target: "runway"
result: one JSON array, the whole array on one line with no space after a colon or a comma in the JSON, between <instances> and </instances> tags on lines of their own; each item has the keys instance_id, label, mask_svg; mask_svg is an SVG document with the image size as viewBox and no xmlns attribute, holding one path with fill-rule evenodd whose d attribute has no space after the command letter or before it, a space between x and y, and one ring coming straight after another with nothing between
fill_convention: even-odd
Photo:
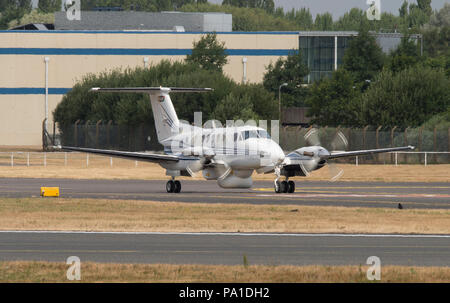
<instances>
[{"instance_id":1,"label":"runway","mask_svg":"<svg viewBox=\"0 0 450 303\"><path fill-rule=\"evenodd\" d=\"M182 192L177 194L170 194L165 191L165 181L159 180L85 180L63 179L38 179L0 178L0 197L38 197L42 186L59 186L63 198L90 198L136 200L165 201L204 203L231 203L311 205L328 206L373 207L397 207L400 202L404 208L431 208L450 209L450 183L394 183L372 182L328 182L296 181L296 192L291 194L274 194L273 189L273 183L269 181L255 181L252 189L224 189L219 187L215 181L182 181Z\"/></svg>"},{"instance_id":2,"label":"runway","mask_svg":"<svg viewBox=\"0 0 450 303\"><path fill-rule=\"evenodd\" d=\"M382 265L429 266L450 266L450 236L366 235L310 234L254 234L194 233L100 233L78 232L0 232L0 260L39 260L63 262L70 256L77 256L83 261L115 263L158 263L181 264L223 264L227 265L242 264L245 255L249 264L284 265L310 265L314 264L335 265L366 265L367 258L371 256L379 257Z\"/></svg>"}]
</instances>

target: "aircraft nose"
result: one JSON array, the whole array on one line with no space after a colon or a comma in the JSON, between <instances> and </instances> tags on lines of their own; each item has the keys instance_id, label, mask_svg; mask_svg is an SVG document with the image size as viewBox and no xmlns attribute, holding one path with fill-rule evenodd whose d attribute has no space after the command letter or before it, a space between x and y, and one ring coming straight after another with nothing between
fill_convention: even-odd
<instances>
[{"instance_id":1,"label":"aircraft nose","mask_svg":"<svg viewBox=\"0 0 450 303\"><path fill-rule=\"evenodd\" d=\"M283 151L279 145L274 143L272 147L271 159L274 164L278 164L282 163L285 158L285 155Z\"/></svg>"}]
</instances>

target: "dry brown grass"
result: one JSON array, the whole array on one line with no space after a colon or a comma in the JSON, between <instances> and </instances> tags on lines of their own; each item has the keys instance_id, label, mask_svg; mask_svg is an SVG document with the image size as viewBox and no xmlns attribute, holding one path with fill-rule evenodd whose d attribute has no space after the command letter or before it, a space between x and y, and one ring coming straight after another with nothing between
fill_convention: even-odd
<instances>
[{"instance_id":1,"label":"dry brown grass","mask_svg":"<svg viewBox=\"0 0 450 303\"><path fill-rule=\"evenodd\" d=\"M102 264L86 262L81 263L81 282L182 282L186 283L201 282L213 283L228 282L280 283L293 282L320 282L369 282L366 277L367 266L275 266L253 265L248 266L200 265L139 264ZM66 272L69 266L64 263L19 261L12 262L0 262L0 282L71 282L66 279ZM423 282L427 283L450 282L450 267L429 267L381 266L381 282Z\"/></svg>"},{"instance_id":2,"label":"dry brown grass","mask_svg":"<svg viewBox=\"0 0 450 303\"><path fill-rule=\"evenodd\" d=\"M10 154L0 154L0 177L61 178L86 179L132 179L157 180L166 179L165 170L156 164L113 158L113 164L111 168L110 158L94 155L89 155L89 162L86 154L68 153L67 162L64 158L64 153L47 153L44 161L44 153L31 154L29 162L30 166L27 166L27 152L14 155L14 166L10 167L11 161ZM338 164L345 171L339 181L353 181L416 182L450 182L450 165L444 164L423 166L425 165L368 165ZM303 181L308 180L314 181L321 180L327 181L331 179L327 167L314 172L307 178L300 177L296 178ZM273 180L274 174L260 175L254 173L254 180ZM193 178L180 178L184 180Z\"/></svg>"},{"instance_id":3,"label":"dry brown grass","mask_svg":"<svg viewBox=\"0 0 450 303\"><path fill-rule=\"evenodd\" d=\"M96 167L92 164L87 168L82 166L78 167L49 166L45 167L0 167L0 177L19 178L59 178L82 179L132 179L155 180L163 180L168 178L165 174L165 170L158 165L149 163L139 163L136 168L134 162L127 167ZM399 166L387 165L339 165L345 171L339 181L369 181L392 182L450 182L450 165L431 165L427 166L413 165L403 165ZM311 181L330 181L330 176L326 168L313 172L308 178L297 177L292 180ZM254 174L254 180L274 180L274 174L261 175ZM182 177L181 180L204 180L201 178L194 178Z\"/></svg>"},{"instance_id":4,"label":"dry brown grass","mask_svg":"<svg viewBox=\"0 0 450 303\"><path fill-rule=\"evenodd\" d=\"M406 209L330 207L318 206L227 204L187 203L171 202L132 201L85 199L25 198L26 199L0 198L0 230L70 230L93 231L139 231L162 232L278 232L323 233L331 232L348 233L409 233L432 234L450 234L450 210L440 209L436 210Z\"/></svg>"}]
</instances>

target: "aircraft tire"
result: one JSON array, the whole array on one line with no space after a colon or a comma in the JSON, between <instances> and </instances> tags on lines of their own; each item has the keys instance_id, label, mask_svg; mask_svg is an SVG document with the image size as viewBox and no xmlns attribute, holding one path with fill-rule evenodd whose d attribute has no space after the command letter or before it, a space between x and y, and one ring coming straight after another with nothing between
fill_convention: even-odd
<instances>
[{"instance_id":1,"label":"aircraft tire","mask_svg":"<svg viewBox=\"0 0 450 303\"><path fill-rule=\"evenodd\" d=\"M181 190L181 185L180 181L176 180L175 182L174 180L174 191L172 192L176 193L179 193Z\"/></svg>"},{"instance_id":2,"label":"aircraft tire","mask_svg":"<svg viewBox=\"0 0 450 303\"><path fill-rule=\"evenodd\" d=\"M294 181L289 181L288 184L288 193L292 193L295 192L295 185Z\"/></svg>"},{"instance_id":3,"label":"aircraft tire","mask_svg":"<svg viewBox=\"0 0 450 303\"><path fill-rule=\"evenodd\" d=\"M169 193L173 193L175 189L175 185L174 181L170 180L166 183L166 191Z\"/></svg>"},{"instance_id":4,"label":"aircraft tire","mask_svg":"<svg viewBox=\"0 0 450 303\"><path fill-rule=\"evenodd\" d=\"M286 181L282 181L281 184L280 191L283 193L287 193L288 191L288 182Z\"/></svg>"}]
</instances>

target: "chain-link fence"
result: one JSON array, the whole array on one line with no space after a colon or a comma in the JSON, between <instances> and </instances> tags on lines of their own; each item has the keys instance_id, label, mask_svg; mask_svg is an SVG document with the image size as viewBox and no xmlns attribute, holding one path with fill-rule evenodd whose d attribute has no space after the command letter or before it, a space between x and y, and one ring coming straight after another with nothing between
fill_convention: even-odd
<instances>
[{"instance_id":1,"label":"chain-link fence","mask_svg":"<svg viewBox=\"0 0 450 303\"><path fill-rule=\"evenodd\" d=\"M359 150L412 145L416 147L415 152L450 152L450 129L442 130L435 129L431 131L420 128L409 128L403 129L382 127L346 128L319 127L312 143L310 137L306 138L306 135L312 128L296 127L289 126L279 129L279 145L287 152L292 151L304 146L319 144L330 151ZM111 122L105 123L101 121L95 123L89 122L78 122L61 130L59 137L61 145L133 151L162 151L163 147L158 142L154 124L146 124L131 126L116 125ZM425 163L431 164L438 163L450 163L449 153L430 153L425 161L424 153L400 153L395 156L394 154L385 154L371 155L358 158L359 163L377 163L381 164L408 163L412 164ZM339 160L344 162L355 163L355 158Z\"/></svg>"}]
</instances>

